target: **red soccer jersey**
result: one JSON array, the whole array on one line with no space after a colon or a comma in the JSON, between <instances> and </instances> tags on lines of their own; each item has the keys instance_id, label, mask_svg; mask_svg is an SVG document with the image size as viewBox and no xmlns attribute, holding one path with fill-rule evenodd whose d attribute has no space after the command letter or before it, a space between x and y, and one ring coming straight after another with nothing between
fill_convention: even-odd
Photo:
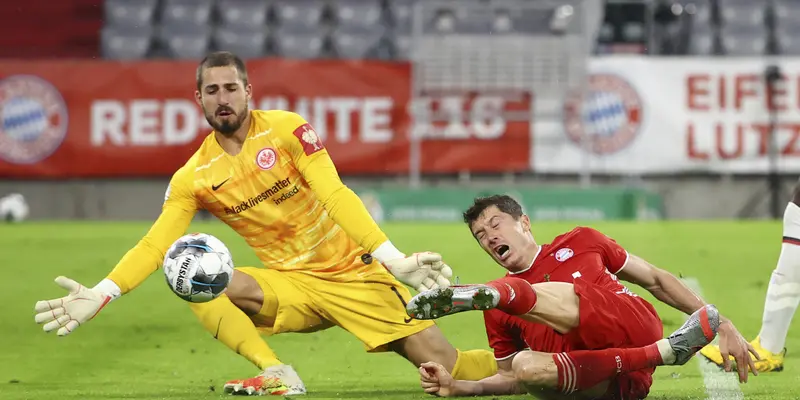
<instances>
[{"instance_id":1,"label":"red soccer jersey","mask_svg":"<svg viewBox=\"0 0 800 400\"><path fill-rule=\"evenodd\" d=\"M616 274L625 267L628 257L627 251L609 237L594 229L587 227L579 227L557 237L549 244L541 245L539 251L530 267L520 272L506 274L534 283L553 281L572 283L577 277L615 292L631 292L617 280ZM573 350L569 348L569 342L565 337L547 326L526 321L493 308L485 312L484 317L487 335L495 356L499 360L507 359L523 349L552 353Z\"/></svg>"}]
</instances>

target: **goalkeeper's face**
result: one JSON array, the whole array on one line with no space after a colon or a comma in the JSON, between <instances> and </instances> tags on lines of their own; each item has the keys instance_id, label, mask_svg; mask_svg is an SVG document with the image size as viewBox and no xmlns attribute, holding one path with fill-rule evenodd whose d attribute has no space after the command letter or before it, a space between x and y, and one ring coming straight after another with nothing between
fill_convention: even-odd
<instances>
[{"instance_id":1,"label":"goalkeeper's face","mask_svg":"<svg viewBox=\"0 0 800 400\"><path fill-rule=\"evenodd\" d=\"M521 271L529 267L532 258L535 254L537 247L530 229L530 220L525 214L517 218L502 211L495 206L491 206L484 210L481 214L471 225L471 229L474 236L478 241L483 249L499 264L511 272Z\"/></svg>"},{"instance_id":2,"label":"goalkeeper's face","mask_svg":"<svg viewBox=\"0 0 800 400\"><path fill-rule=\"evenodd\" d=\"M202 86L196 94L197 100L200 105L209 124L218 132L227 136L233 135L242 125L248 115L248 103L251 97L252 87L241 79L237 70L234 66L206 68L203 72Z\"/></svg>"}]
</instances>

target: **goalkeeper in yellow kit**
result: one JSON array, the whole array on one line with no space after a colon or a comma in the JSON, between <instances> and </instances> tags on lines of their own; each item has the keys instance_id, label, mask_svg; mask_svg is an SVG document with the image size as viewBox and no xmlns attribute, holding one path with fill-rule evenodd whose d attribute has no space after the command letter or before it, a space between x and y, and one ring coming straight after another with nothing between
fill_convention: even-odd
<instances>
[{"instance_id":1,"label":"goalkeeper in yellow kit","mask_svg":"<svg viewBox=\"0 0 800 400\"><path fill-rule=\"evenodd\" d=\"M232 53L220 52L207 56L198 67L196 97L213 129L194 155L172 176L161 214L145 237L123 257L110 274L93 288L87 288L70 279L59 276L55 281L70 293L62 298L37 302L35 321L44 324L44 330L66 335L95 316L110 301L134 289L161 266L167 248L186 231L197 210L205 208L240 234L260 258L265 268L237 267L225 295L207 303L188 303L200 321L213 336L264 371L256 377L226 382L225 392L241 394L304 394L307 388L292 367L280 361L259 333L310 332L337 325L355 335L370 352L395 351L417 366L428 361L442 364L458 379L475 380L494 375L497 367L492 353L483 350L457 351L432 322L408 319L404 305L411 295L402 282L420 291L448 285L452 270L434 253L419 253L407 256L392 245L355 194L342 183L328 153L311 126L299 115L285 111L250 111L247 106L253 92L243 62Z\"/></svg>"}]
</instances>

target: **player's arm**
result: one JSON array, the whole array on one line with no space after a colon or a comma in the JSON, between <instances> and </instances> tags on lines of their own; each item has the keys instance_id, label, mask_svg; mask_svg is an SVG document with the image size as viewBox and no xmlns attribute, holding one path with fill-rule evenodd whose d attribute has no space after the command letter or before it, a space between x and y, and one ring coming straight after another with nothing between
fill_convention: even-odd
<instances>
[{"instance_id":1,"label":"player's arm","mask_svg":"<svg viewBox=\"0 0 800 400\"><path fill-rule=\"evenodd\" d=\"M610 272L614 273L621 279L638 285L644 288L660 301L684 313L691 314L708 303L695 293L673 274L651 264L642 258L628 253L613 240L599 232L593 231L595 242L600 248L600 252L603 256ZM750 356L751 353L759 357L753 348L738 331L730 320L720 315L721 324L718 333L720 341L720 347L725 363L725 369L730 371L730 365L729 354L736 358L740 381L746 381L748 367L757 374L753 360Z\"/></svg>"},{"instance_id":2,"label":"player's arm","mask_svg":"<svg viewBox=\"0 0 800 400\"><path fill-rule=\"evenodd\" d=\"M515 377L512 367L512 359L498 361L498 371L496 375L477 381L453 380L446 389L448 396L458 397L471 396L496 396L522 394L527 393ZM433 368L441 367L441 371L437 370L433 370L424 364L420 371L424 387L426 380L438 379L440 385L447 382L446 379L437 378L436 375L447 374L446 370L440 366L433 366Z\"/></svg>"},{"instance_id":3,"label":"player's arm","mask_svg":"<svg viewBox=\"0 0 800 400\"><path fill-rule=\"evenodd\" d=\"M296 167L330 216L353 240L368 251L400 280L420 291L430 289L440 285L449 285L448 279L453 273L441 260L441 256L434 253L422 253L408 257L394 246L371 216L359 197L341 181L335 166L323 144L311 127L302 117L295 113L284 112L282 124L291 128L291 134L287 134L283 139L285 149L291 156Z\"/></svg>"},{"instance_id":4,"label":"player's arm","mask_svg":"<svg viewBox=\"0 0 800 400\"><path fill-rule=\"evenodd\" d=\"M183 169L174 175L171 181L161 213L146 235L130 250L123 257L105 279L90 289L68 278L59 275L55 282L70 293L65 297L37 302L35 306L36 315L35 319L37 323L44 323L44 330L48 332L58 329L59 337L68 334L82 324L93 318L101 309L111 301L134 289L161 266L166 251L172 243L184 233L190 224L197 209L195 200L188 182L184 178Z\"/></svg>"}]
</instances>

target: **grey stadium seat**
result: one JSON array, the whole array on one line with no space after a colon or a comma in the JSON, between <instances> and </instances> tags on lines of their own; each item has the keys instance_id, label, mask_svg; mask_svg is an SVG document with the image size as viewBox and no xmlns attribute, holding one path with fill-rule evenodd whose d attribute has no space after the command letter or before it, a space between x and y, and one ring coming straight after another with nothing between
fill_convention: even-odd
<instances>
[{"instance_id":1,"label":"grey stadium seat","mask_svg":"<svg viewBox=\"0 0 800 400\"><path fill-rule=\"evenodd\" d=\"M303 59L311 59L323 56L326 43L326 37L325 33L317 29L308 31L303 33L288 31L278 30L273 37L273 42L277 53L286 58Z\"/></svg>"},{"instance_id":2,"label":"grey stadium seat","mask_svg":"<svg viewBox=\"0 0 800 400\"><path fill-rule=\"evenodd\" d=\"M338 0L333 3L332 13L339 29L352 33L373 31L377 27L381 27L384 25L383 16L383 11L381 5L380 0Z\"/></svg>"},{"instance_id":3,"label":"grey stadium seat","mask_svg":"<svg viewBox=\"0 0 800 400\"><path fill-rule=\"evenodd\" d=\"M412 30L412 21L414 0L392 0L387 3L387 8L392 27L396 33L404 35L410 34Z\"/></svg>"},{"instance_id":4,"label":"grey stadium seat","mask_svg":"<svg viewBox=\"0 0 800 400\"><path fill-rule=\"evenodd\" d=\"M773 10L776 24L779 29L786 27L796 26L800 25L800 4L800 0L773 0L774 6Z\"/></svg>"},{"instance_id":5,"label":"grey stadium seat","mask_svg":"<svg viewBox=\"0 0 800 400\"><path fill-rule=\"evenodd\" d=\"M163 0L160 23L162 25L186 25L203 26L209 24L213 0Z\"/></svg>"},{"instance_id":6,"label":"grey stadium seat","mask_svg":"<svg viewBox=\"0 0 800 400\"><path fill-rule=\"evenodd\" d=\"M738 26L734 27L725 27L721 29L720 36L725 55L734 56L750 56L766 54L768 43L768 32L765 26L758 27L754 26L747 28Z\"/></svg>"},{"instance_id":7,"label":"grey stadium seat","mask_svg":"<svg viewBox=\"0 0 800 400\"><path fill-rule=\"evenodd\" d=\"M785 55L790 55L795 56L800 55L800 24L796 25L783 24L776 27L775 36L779 53Z\"/></svg>"},{"instance_id":8,"label":"grey stadium seat","mask_svg":"<svg viewBox=\"0 0 800 400\"><path fill-rule=\"evenodd\" d=\"M152 41L152 27L105 26L101 32L101 50L104 58L122 60L133 60L146 58L151 47Z\"/></svg>"},{"instance_id":9,"label":"grey stadium seat","mask_svg":"<svg viewBox=\"0 0 800 400\"><path fill-rule=\"evenodd\" d=\"M752 0L719 0L718 5L720 20L722 26L735 26L739 27L758 26L763 26L765 23L765 17L767 2Z\"/></svg>"},{"instance_id":10,"label":"grey stadium seat","mask_svg":"<svg viewBox=\"0 0 800 400\"><path fill-rule=\"evenodd\" d=\"M274 8L276 12L281 32L286 33L291 33L302 34L311 30L316 30L322 22L327 5L326 0L276 0L274 4Z\"/></svg>"},{"instance_id":11,"label":"grey stadium seat","mask_svg":"<svg viewBox=\"0 0 800 400\"><path fill-rule=\"evenodd\" d=\"M201 59L207 55L211 39L210 30L204 27L174 26L167 25L161 27L158 37L163 50L168 57L178 59Z\"/></svg>"},{"instance_id":12,"label":"grey stadium seat","mask_svg":"<svg viewBox=\"0 0 800 400\"><path fill-rule=\"evenodd\" d=\"M389 59L390 55L383 43L383 34L354 33L338 30L333 32L331 37L334 50L339 58L344 59Z\"/></svg>"},{"instance_id":13,"label":"grey stadium seat","mask_svg":"<svg viewBox=\"0 0 800 400\"><path fill-rule=\"evenodd\" d=\"M688 52L693 55L714 55L716 51L715 46L715 36L709 25L702 26L698 25L694 27L690 36Z\"/></svg>"},{"instance_id":14,"label":"grey stadium seat","mask_svg":"<svg viewBox=\"0 0 800 400\"><path fill-rule=\"evenodd\" d=\"M107 25L135 27L150 26L154 18L157 5L157 0L140 0L136 1L124 0L106 0L104 5L105 23Z\"/></svg>"},{"instance_id":15,"label":"grey stadium seat","mask_svg":"<svg viewBox=\"0 0 800 400\"><path fill-rule=\"evenodd\" d=\"M264 27L259 28L239 28L231 26L218 27L213 36L214 46L217 50L232 52L245 59L262 57L266 54L267 42L268 36Z\"/></svg>"},{"instance_id":16,"label":"grey stadium seat","mask_svg":"<svg viewBox=\"0 0 800 400\"><path fill-rule=\"evenodd\" d=\"M227 26L234 28L248 29L262 28L266 26L269 6L268 2L264 0L218 0L217 5L218 14L220 14L221 24Z\"/></svg>"}]
</instances>

